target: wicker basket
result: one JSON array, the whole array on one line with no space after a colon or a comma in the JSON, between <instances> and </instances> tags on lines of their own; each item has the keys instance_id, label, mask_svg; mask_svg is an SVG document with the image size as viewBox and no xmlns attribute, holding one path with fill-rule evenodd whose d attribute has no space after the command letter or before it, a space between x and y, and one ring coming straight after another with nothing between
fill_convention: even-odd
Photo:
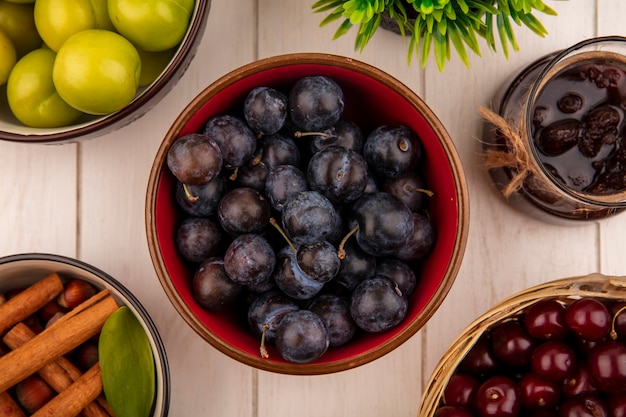
<instances>
[{"instance_id":1,"label":"wicker basket","mask_svg":"<svg viewBox=\"0 0 626 417\"><path fill-rule=\"evenodd\" d=\"M527 307L538 301L547 298L556 298L567 304L584 297L592 297L600 300L613 301L626 300L626 277L608 276L596 273L589 275L560 279L526 289L503 300L474 321L453 341L436 366L424 390L418 410L418 417L431 417L440 405L442 394L449 380L462 360L483 334L493 326L505 320L516 316Z\"/></svg>"}]
</instances>

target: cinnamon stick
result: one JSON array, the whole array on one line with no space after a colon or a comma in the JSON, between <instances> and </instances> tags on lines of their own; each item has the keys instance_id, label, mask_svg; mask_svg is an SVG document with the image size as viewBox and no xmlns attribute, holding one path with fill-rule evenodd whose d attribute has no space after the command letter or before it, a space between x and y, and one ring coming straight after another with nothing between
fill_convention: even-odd
<instances>
[{"instance_id":1,"label":"cinnamon stick","mask_svg":"<svg viewBox=\"0 0 626 417\"><path fill-rule=\"evenodd\" d=\"M102 391L102 381L99 363L97 363L65 390L61 392L30 417L75 417L84 409L87 404L92 403L95 399Z\"/></svg>"},{"instance_id":2,"label":"cinnamon stick","mask_svg":"<svg viewBox=\"0 0 626 417\"><path fill-rule=\"evenodd\" d=\"M76 314L64 320L60 320L39 334L30 341L19 348L8 353L0 358L0 392L4 391L38 370L48 363L57 359L98 333L106 320L118 307L116 302L109 294L107 297Z\"/></svg>"},{"instance_id":3,"label":"cinnamon stick","mask_svg":"<svg viewBox=\"0 0 626 417\"><path fill-rule=\"evenodd\" d=\"M61 357L56 361L75 382L82 375L81 371L68 360L64 357ZM110 416L115 416L115 415L106 398L103 394L96 398L96 401L101 408Z\"/></svg>"},{"instance_id":4,"label":"cinnamon stick","mask_svg":"<svg viewBox=\"0 0 626 417\"><path fill-rule=\"evenodd\" d=\"M0 395L0 417L26 417L26 415L19 406L13 399L8 392L2 392Z\"/></svg>"},{"instance_id":5,"label":"cinnamon stick","mask_svg":"<svg viewBox=\"0 0 626 417\"><path fill-rule=\"evenodd\" d=\"M82 376L82 372L67 359L62 356L55 361L47 364L38 370L38 374L59 394L66 389ZM4 340L7 345L12 349L17 349L33 339L36 335L29 327L22 323L18 323L5 335ZM91 402L84 407L83 414L86 417L108 417L110 414L104 410L95 402Z\"/></svg>"},{"instance_id":6,"label":"cinnamon stick","mask_svg":"<svg viewBox=\"0 0 626 417\"><path fill-rule=\"evenodd\" d=\"M43 279L33 284L9 299L0 305L0 335L4 333L15 324L23 320L38 310L61 293L63 289L63 284L58 274L52 273Z\"/></svg>"}]
</instances>

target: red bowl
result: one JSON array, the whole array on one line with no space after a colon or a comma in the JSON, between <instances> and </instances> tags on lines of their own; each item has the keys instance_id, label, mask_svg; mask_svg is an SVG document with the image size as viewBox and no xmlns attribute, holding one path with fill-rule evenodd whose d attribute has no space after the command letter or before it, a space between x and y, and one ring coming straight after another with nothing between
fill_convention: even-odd
<instances>
[{"instance_id":1,"label":"red bowl","mask_svg":"<svg viewBox=\"0 0 626 417\"><path fill-rule=\"evenodd\" d=\"M413 336L427 321L441 304L454 281L463 257L468 233L469 202L464 172L452 140L436 116L412 90L391 76L376 68L353 59L328 54L300 53L267 58L244 66L225 75L206 88L185 108L168 131L158 151L150 174L146 200L146 225L149 249L156 272L167 295L184 320L204 339L223 353L241 362L260 369L287 374L322 374L346 370L367 363L388 353ZM345 99L344 116L358 124L366 132L382 124L404 123L418 133L422 140L424 154L422 170L434 194L430 201L429 211L436 227L438 239L435 249L420 267L418 285L410 300L407 319L391 331L361 336L341 347L331 348L317 361L307 364L295 364L284 361L270 346L270 358L264 359L259 356L259 340L230 314L206 312L193 298L190 284L193 271L177 252L174 241L175 230L182 216L173 197L175 181L165 162L168 149L177 138L188 133L198 132L210 117L228 112L241 106L246 95L252 88L262 85L285 89L300 78L309 75L326 75L337 81L344 91Z\"/></svg>"}]
</instances>

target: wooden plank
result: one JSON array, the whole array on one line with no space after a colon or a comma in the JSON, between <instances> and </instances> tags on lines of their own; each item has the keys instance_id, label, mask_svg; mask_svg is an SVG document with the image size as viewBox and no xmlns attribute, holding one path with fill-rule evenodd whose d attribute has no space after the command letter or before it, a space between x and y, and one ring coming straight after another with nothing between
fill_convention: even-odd
<instances>
[{"instance_id":1,"label":"wooden plank","mask_svg":"<svg viewBox=\"0 0 626 417\"><path fill-rule=\"evenodd\" d=\"M168 128L185 106L203 89L223 74L254 59L255 30L254 1L245 0L233 7L227 2L213 1L205 34L194 59L181 80L165 98L142 118L116 132L81 145L81 257L115 276L139 298L154 319L163 337L169 360L172 379L172 392L170 415L198 416L207 414L241 416L252 416L252 370L231 360L212 348L185 324L166 297L158 281L148 252L144 221L144 203L148 177L155 154Z\"/></svg>"},{"instance_id":2,"label":"wooden plank","mask_svg":"<svg viewBox=\"0 0 626 417\"><path fill-rule=\"evenodd\" d=\"M7 255L25 252L47 252L71 256L76 255L77 205L77 193L76 144L70 144L58 146L0 142L0 165L2 169L2 179L0 183L0 192L3 196L0 200L0 227L3 237L0 241L0 255Z\"/></svg>"},{"instance_id":3,"label":"wooden plank","mask_svg":"<svg viewBox=\"0 0 626 417\"><path fill-rule=\"evenodd\" d=\"M581 40L594 35L594 1L582 0L575 2L546 2L559 13L558 17L539 16L550 33L546 38L540 38L528 30L516 30L521 52L511 54L508 60L499 52L495 54L483 49L483 58L472 57L470 70L464 69L458 59L453 59L446 67L445 73L438 73L432 64L428 66L426 78L426 100L441 118L454 139L463 162L470 188L470 234L462 268L450 293L427 327L425 378L429 375L441 355L456 335L472 320L501 299L527 287L554 279L576 275L583 275L597 270L599 259L597 225L577 227L556 226L532 219L511 207L496 190L482 164L480 139L482 132L482 122L477 112L478 105L488 105L495 92L520 70L546 54L568 47Z\"/></svg>"}]
</instances>

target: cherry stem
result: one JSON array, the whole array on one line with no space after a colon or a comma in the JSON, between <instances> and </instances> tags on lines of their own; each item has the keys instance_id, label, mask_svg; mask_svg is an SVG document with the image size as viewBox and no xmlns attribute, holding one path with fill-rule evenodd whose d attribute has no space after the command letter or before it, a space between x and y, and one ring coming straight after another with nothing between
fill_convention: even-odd
<instances>
[{"instance_id":1,"label":"cherry stem","mask_svg":"<svg viewBox=\"0 0 626 417\"><path fill-rule=\"evenodd\" d=\"M236 167L233 172L229 177L229 180L234 181L236 180L238 175L239 167Z\"/></svg>"},{"instance_id":2,"label":"cherry stem","mask_svg":"<svg viewBox=\"0 0 626 417\"><path fill-rule=\"evenodd\" d=\"M625 311L626 311L626 305L625 305L618 310L613 317L611 327L610 336L612 340L616 340L618 336L617 332L615 328L617 319L620 314Z\"/></svg>"},{"instance_id":3,"label":"cherry stem","mask_svg":"<svg viewBox=\"0 0 626 417\"><path fill-rule=\"evenodd\" d=\"M308 136L321 136L327 139L331 137L331 135L327 133L323 132L305 132L298 131L294 132L294 137L298 138Z\"/></svg>"},{"instance_id":4,"label":"cherry stem","mask_svg":"<svg viewBox=\"0 0 626 417\"><path fill-rule=\"evenodd\" d=\"M261 357L265 359L269 358L269 354L266 347L266 332L269 328L269 324L263 324L262 326L263 332L262 330L261 342L259 350Z\"/></svg>"},{"instance_id":5,"label":"cherry stem","mask_svg":"<svg viewBox=\"0 0 626 417\"><path fill-rule=\"evenodd\" d=\"M186 197L189 201L193 202L197 201L199 197L193 195L186 184L183 183L183 189Z\"/></svg>"},{"instance_id":6,"label":"cherry stem","mask_svg":"<svg viewBox=\"0 0 626 417\"><path fill-rule=\"evenodd\" d=\"M257 165L261 162L262 158L262 156L261 155L256 155L252 161L252 165L254 166Z\"/></svg>"},{"instance_id":7,"label":"cherry stem","mask_svg":"<svg viewBox=\"0 0 626 417\"><path fill-rule=\"evenodd\" d=\"M434 195L434 192L430 190L416 187L413 187L408 185L404 187L407 191L414 192L419 192L427 194L430 198L431 197Z\"/></svg>"},{"instance_id":8,"label":"cherry stem","mask_svg":"<svg viewBox=\"0 0 626 417\"><path fill-rule=\"evenodd\" d=\"M291 249L294 254L298 251L297 250L282 228L278 224L275 218L274 217L270 217L269 221L272 226L278 231L285 240Z\"/></svg>"},{"instance_id":9,"label":"cherry stem","mask_svg":"<svg viewBox=\"0 0 626 417\"><path fill-rule=\"evenodd\" d=\"M353 235L359 230L359 228L358 224L346 234L339 244L337 254L338 258L342 260L346 257L345 245L348 239Z\"/></svg>"}]
</instances>

